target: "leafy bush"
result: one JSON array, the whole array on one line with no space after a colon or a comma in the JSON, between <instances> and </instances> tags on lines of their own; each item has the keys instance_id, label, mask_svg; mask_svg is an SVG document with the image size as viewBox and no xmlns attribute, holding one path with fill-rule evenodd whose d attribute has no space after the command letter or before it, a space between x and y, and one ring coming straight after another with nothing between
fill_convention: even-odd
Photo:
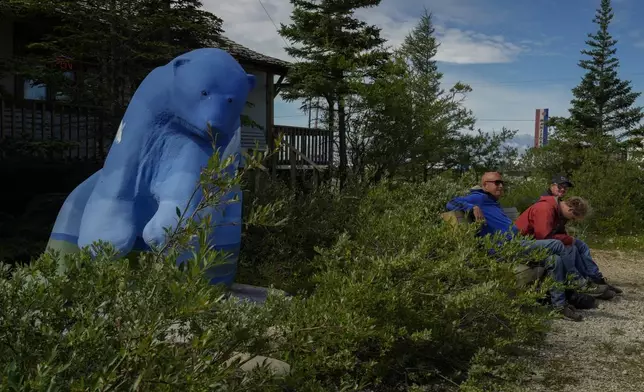
<instances>
[{"instance_id":1,"label":"leafy bush","mask_svg":"<svg viewBox=\"0 0 644 392\"><path fill-rule=\"evenodd\" d=\"M272 324L271 305L263 308L224 300L222 288L208 285L202 275L203 269L194 264L183 270L178 269L172 258L160 262L150 255L133 264L125 260L113 260L109 251L102 251L93 261L88 252L62 260L48 253L29 266L17 268L12 277L4 273L0 281L0 385L0 390L15 391L40 390L64 391L77 390L122 390L132 388L142 390L209 390L213 389L266 391L271 389L271 376L265 371L242 374L229 360L239 351L253 353L268 351L268 327ZM60 261L66 265L67 273L59 276L56 271Z\"/></svg>"},{"instance_id":2,"label":"leafy bush","mask_svg":"<svg viewBox=\"0 0 644 392\"><path fill-rule=\"evenodd\" d=\"M381 391L404 390L413 386L453 386L471 378L470 385L484 385L503 372L509 355L519 347L538 344L546 330L547 310L536 304L541 293L517 287L513 267L526 259L518 254L523 250L517 241L504 249L504 258L515 262L500 263L474 241L472 227L454 228L440 222L439 214L450 197L462 190L461 185L437 177L427 185L389 184L372 190L361 205L359 215L361 224L353 238L345 235L330 249L323 250L313 261L319 270L314 276L315 290L309 297L297 297L292 300L283 327L290 332L280 355L293 365L293 373L289 381L298 390L345 390L349 389Z\"/></svg>"},{"instance_id":3,"label":"leafy bush","mask_svg":"<svg viewBox=\"0 0 644 392\"><path fill-rule=\"evenodd\" d=\"M275 334L269 332L273 318L281 314L270 303L264 308L225 300L223 288L208 285L204 272L227 258L206 245L211 228L210 218L198 219L206 208L220 206L222 195L240 185L242 174L230 175L227 169L232 162L232 156L222 161L216 153L204 169L194 194L200 201L195 211L177 210L178 223L167 231L166 243L137 258L115 259L114 251L99 244L91 251L63 256L47 253L28 266L17 266L10 274L8 266L2 266L0 302L0 351L3 361L0 367L1 387L5 390L165 390L271 390L278 380L264 366L250 373L241 372L239 354L249 354L251 359L259 352L267 354ZM248 217L251 224L260 225L272 210L267 208L256 211ZM189 251L193 257L177 269L177 257ZM245 164L251 170L260 160L250 156Z\"/></svg>"},{"instance_id":4,"label":"leafy bush","mask_svg":"<svg viewBox=\"0 0 644 392\"><path fill-rule=\"evenodd\" d=\"M506 207L516 207L519 212L523 212L537 200L547 187L550 181L540 177L530 177L532 178L512 179L510 177L505 197L501 199L501 203Z\"/></svg>"},{"instance_id":5,"label":"leafy bush","mask_svg":"<svg viewBox=\"0 0 644 392\"><path fill-rule=\"evenodd\" d=\"M309 279L312 274L311 265L313 258L317 255L316 248L325 248L334 244L342 233L352 233L358 225L357 210L364 194L363 189L356 187L340 192L328 184L308 193L295 193L281 182L270 182L259 190L247 196L245 202L250 208L246 208L246 216L259 209L269 206L279 207L272 216L280 224L258 226L251 224L245 225L240 258L241 266L240 279L251 284L266 285L273 283L279 288L292 293L310 289Z\"/></svg>"},{"instance_id":6,"label":"leafy bush","mask_svg":"<svg viewBox=\"0 0 644 392\"><path fill-rule=\"evenodd\" d=\"M644 172L636 162L628 161L607 159L602 156L593 155L587 157L586 162L571 175L575 185L571 193L585 198L590 201L593 211L592 215L584 223L587 229L595 235L607 236L619 234L638 234L644 227Z\"/></svg>"},{"instance_id":7,"label":"leafy bush","mask_svg":"<svg viewBox=\"0 0 644 392\"><path fill-rule=\"evenodd\" d=\"M496 254L507 262L500 262L473 238L474 226L453 227L442 222L439 215L450 198L470 188L471 177L455 181L446 174L424 184L385 183L366 192L358 188L346 194L323 188L313 194L290 196L278 186L257 196L248 212L242 277L256 274L266 283L298 290L302 294L288 299L274 296L263 307L226 300L222 288L209 286L203 276L205 269L223 259L223 255L203 247L209 221L187 221L183 228L169 231L168 245L133 260L114 260L111 250L99 246L94 260L88 252L62 257L48 253L29 266L19 266L0 277L0 344L2 388L14 390L83 390L88 389L269 391L274 390L322 391L337 390L387 391L436 388L452 389L460 384L469 390L498 389L499 382L516 377L516 366L507 360L516 355L518 349L538 345L547 329L548 311L536 303L543 293L529 288L518 287L512 267L527 260L518 241L513 241ZM243 373L235 359L238 352L272 357L288 362L292 373L278 376L265 366ZM177 269L176 256L190 246L195 235L201 243L189 264ZM217 190L204 203L216 203L219 195L238 183L238 178L216 181ZM219 166L215 160L201 178L206 182L211 181ZM288 223L263 225L267 218L275 223L287 218ZM60 263L66 274L58 274Z\"/></svg>"},{"instance_id":8,"label":"leafy bush","mask_svg":"<svg viewBox=\"0 0 644 392\"><path fill-rule=\"evenodd\" d=\"M638 235L644 228L644 171L642 171L641 157L636 154L629 160L625 160L622 151L612 148L582 148L557 141L550 144L544 148L532 149L523 158L523 169L531 173L536 179L548 177L556 173L568 173L575 186L568 194L582 197L590 201L593 212L584 222L574 224L577 231L576 235L587 236L595 243L610 244L605 238L623 235ZM533 180L522 180L517 186L513 186L504 204L516 203L520 205L521 194L532 192ZM542 190L535 192L535 198Z\"/></svg>"}]
</instances>

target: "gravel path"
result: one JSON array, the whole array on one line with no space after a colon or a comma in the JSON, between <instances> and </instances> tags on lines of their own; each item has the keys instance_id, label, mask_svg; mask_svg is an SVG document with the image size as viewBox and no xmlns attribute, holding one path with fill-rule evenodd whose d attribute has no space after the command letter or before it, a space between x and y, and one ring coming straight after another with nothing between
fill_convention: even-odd
<instances>
[{"instance_id":1,"label":"gravel path","mask_svg":"<svg viewBox=\"0 0 644 392\"><path fill-rule=\"evenodd\" d=\"M603 273L610 281L624 290L624 295L609 301L600 301L598 309L583 311L584 321L578 323L564 320L555 320L553 330L548 337L545 350L540 354L539 366L536 370L529 391L562 391L607 392L614 391L627 392L644 391L644 253L595 251L594 256Z\"/></svg>"}]
</instances>

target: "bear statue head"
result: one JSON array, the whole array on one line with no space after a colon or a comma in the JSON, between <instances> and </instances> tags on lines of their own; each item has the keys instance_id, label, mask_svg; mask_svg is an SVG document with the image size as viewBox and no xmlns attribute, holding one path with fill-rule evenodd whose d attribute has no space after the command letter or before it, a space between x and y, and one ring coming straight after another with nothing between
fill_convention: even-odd
<instances>
[{"instance_id":1,"label":"bear statue head","mask_svg":"<svg viewBox=\"0 0 644 392\"><path fill-rule=\"evenodd\" d=\"M186 123L201 137L212 137L207 131L212 130L212 136L225 135L224 139L228 139L240 125L240 117L245 106L249 92L255 87L256 80L254 75L247 74L238 62L228 53L219 49L207 48L195 50L177 58L170 63L173 69L173 78L171 102L176 116Z\"/></svg>"}]
</instances>

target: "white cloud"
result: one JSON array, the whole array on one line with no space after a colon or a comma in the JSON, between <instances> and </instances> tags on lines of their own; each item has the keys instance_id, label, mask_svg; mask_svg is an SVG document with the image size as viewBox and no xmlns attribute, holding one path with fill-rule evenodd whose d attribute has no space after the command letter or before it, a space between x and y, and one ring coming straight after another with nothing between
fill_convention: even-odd
<instances>
[{"instance_id":1,"label":"white cloud","mask_svg":"<svg viewBox=\"0 0 644 392\"><path fill-rule=\"evenodd\" d=\"M287 0L263 0L261 3L255 0L204 0L204 7L224 20L225 34L230 38L250 48L271 56L287 60L290 59L283 48L288 44L279 35L277 31L280 23L289 23L292 6ZM441 45L438 52L437 60L450 63L467 64L512 62L525 48L522 46L508 42L501 36L490 36L479 33L453 28L446 28L437 23L436 29ZM383 30L383 36L388 39L390 45L398 46L418 21L414 18L410 18L393 9L391 2L386 2L382 5L373 9L361 10L358 15L373 24L380 26ZM463 15L465 9L462 3L459 7L451 6L457 10L456 15ZM267 10L262 9L262 3Z\"/></svg>"},{"instance_id":2,"label":"white cloud","mask_svg":"<svg viewBox=\"0 0 644 392\"><path fill-rule=\"evenodd\" d=\"M490 12L484 8L474 8L465 0L434 0L429 6L434 13L437 35L442 44L436 59L446 63L468 64L501 63L513 62L521 53L535 47L534 42L528 41L513 43L500 36L485 35L475 31L443 27L446 22L468 23L473 26L499 21L501 12ZM569 101L569 87L551 85L547 87L526 85L500 86L473 79L468 76L445 72L445 80L463 80L472 84L474 91L468 99L466 105L473 110L477 118L484 120L497 119L503 121L481 121L476 125L484 131L500 130L503 126L518 130L521 135L533 135L534 123L529 120L534 118L535 108L550 107L552 115L564 115ZM286 44L277 32L276 25L290 23L291 3L287 0L262 0L266 12L258 0L204 0L204 7L224 20L224 27L226 36L247 47L273 57L290 60L284 49ZM358 16L383 28L383 35L393 47L399 45L417 22L417 17L410 17L403 11L412 9L415 16L423 12L422 5L410 0L386 1L378 7L361 11ZM280 124L306 126L309 118L299 113L299 103L287 104L279 101L276 108L276 121Z\"/></svg>"},{"instance_id":3,"label":"white cloud","mask_svg":"<svg viewBox=\"0 0 644 392\"><path fill-rule=\"evenodd\" d=\"M224 20L225 35L229 38L258 52L285 60L290 60L284 49L286 43L279 35L277 31L280 23L289 23L292 6L288 0L262 0L263 5L267 8L265 12L258 0L203 0L204 8L213 13ZM271 22L268 15L272 18Z\"/></svg>"},{"instance_id":4,"label":"white cloud","mask_svg":"<svg viewBox=\"0 0 644 392\"><path fill-rule=\"evenodd\" d=\"M506 42L503 37L495 36L493 37L466 31L455 29L447 29L441 32L437 30L439 39L441 40L441 46L436 57L438 61L457 63L462 64L485 63L504 63L511 62L515 59L517 55L524 51L522 47L512 43Z\"/></svg>"}]
</instances>

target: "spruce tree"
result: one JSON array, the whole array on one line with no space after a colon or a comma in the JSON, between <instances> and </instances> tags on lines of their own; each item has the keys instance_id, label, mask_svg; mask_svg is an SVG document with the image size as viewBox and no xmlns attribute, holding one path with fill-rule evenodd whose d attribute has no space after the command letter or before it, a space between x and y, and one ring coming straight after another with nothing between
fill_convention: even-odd
<instances>
[{"instance_id":1,"label":"spruce tree","mask_svg":"<svg viewBox=\"0 0 644 392\"><path fill-rule=\"evenodd\" d=\"M385 41L380 35L381 29L358 19L354 16L355 10L378 6L381 0L290 0L293 6L292 23L288 25L281 24L280 34L293 45L286 48L287 53L297 60L290 71L288 76L290 87L283 96L287 100L321 98L326 101L327 121L330 130L334 132L336 123L336 112L339 144L340 171L341 181L346 173L347 165L346 116L345 100L348 95L355 93L354 83L373 77L388 58L388 54L382 47Z\"/></svg>"},{"instance_id":2,"label":"spruce tree","mask_svg":"<svg viewBox=\"0 0 644 392\"><path fill-rule=\"evenodd\" d=\"M586 71L580 84L572 90L574 97L571 102L570 117L563 127L568 128L569 136L578 140L585 140L597 146L608 141L622 141L634 137L641 137L643 133L640 124L644 114L642 107L636 106L635 102L641 93L632 91L631 82L618 78L619 60L616 56L616 41L610 33L609 27L614 15L610 0L601 0L601 6L597 10L593 22L598 25L598 30L593 34L588 34L587 48L580 52L589 58L581 59L578 65Z\"/></svg>"},{"instance_id":3,"label":"spruce tree","mask_svg":"<svg viewBox=\"0 0 644 392\"><path fill-rule=\"evenodd\" d=\"M428 169L438 165L445 166L447 157L454 155L454 149L460 148L460 131L472 129L475 120L471 111L464 107L463 102L467 93L472 91L468 85L458 82L447 91L440 86L443 75L438 68L436 57L440 44L436 37L431 14L426 9L414 29L407 35L399 52L403 57L409 68L410 82L409 88L411 92L413 105L413 117L412 126L418 139L413 148L411 160L422 167L424 180L428 179Z\"/></svg>"},{"instance_id":4,"label":"spruce tree","mask_svg":"<svg viewBox=\"0 0 644 392\"><path fill-rule=\"evenodd\" d=\"M196 0L6 0L22 13L28 13L45 17L54 22L53 29L40 40L29 45L30 52L25 63L16 65L16 71L31 79L45 83L68 97L68 101L110 108L115 115L123 111L136 87L153 68L165 63L181 53L204 46L210 46L220 37L222 21L214 15L202 9L202 1ZM67 56L82 73L82 79L70 82L57 67L43 67L44 64L54 64L56 56Z\"/></svg>"}]
</instances>

